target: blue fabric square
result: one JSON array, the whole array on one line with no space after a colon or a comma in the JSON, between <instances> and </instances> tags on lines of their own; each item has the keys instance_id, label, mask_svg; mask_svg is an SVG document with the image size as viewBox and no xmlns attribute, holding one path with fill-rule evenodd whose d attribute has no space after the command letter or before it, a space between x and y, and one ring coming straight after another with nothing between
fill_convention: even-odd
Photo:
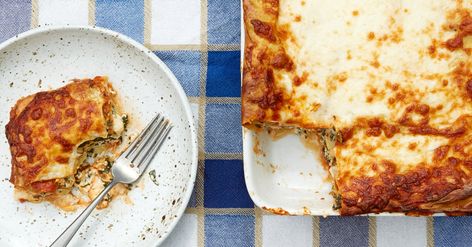
<instances>
[{"instance_id":1,"label":"blue fabric square","mask_svg":"<svg viewBox=\"0 0 472 247\"><path fill-rule=\"evenodd\" d=\"M240 104L207 104L206 109L205 139L205 151L209 153L242 153L242 137Z\"/></svg>"},{"instance_id":2,"label":"blue fabric square","mask_svg":"<svg viewBox=\"0 0 472 247\"><path fill-rule=\"evenodd\" d=\"M212 247L245 247L254 246L254 216L250 215L205 215L205 246Z\"/></svg>"},{"instance_id":3,"label":"blue fabric square","mask_svg":"<svg viewBox=\"0 0 472 247\"><path fill-rule=\"evenodd\" d=\"M240 0L208 0L208 40L209 44L239 44L240 42L241 19L240 6Z\"/></svg>"},{"instance_id":4,"label":"blue fabric square","mask_svg":"<svg viewBox=\"0 0 472 247\"><path fill-rule=\"evenodd\" d=\"M9 0L0 0L0 42L3 42L5 40L30 29L31 21L31 0L17 0L13 1Z\"/></svg>"},{"instance_id":5,"label":"blue fabric square","mask_svg":"<svg viewBox=\"0 0 472 247\"><path fill-rule=\"evenodd\" d=\"M434 230L435 246L439 247L443 246L466 247L472 246L472 217L434 217Z\"/></svg>"},{"instance_id":6,"label":"blue fabric square","mask_svg":"<svg viewBox=\"0 0 472 247\"><path fill-rule=\"evenodd\" d=\"M208 54L208 68L207 75L206 94L207 96L222 97L240 97L241 86L240 75L240 51L215 51L211 52L211 50Z\"/></svg>"},{"instance_id":7,"label":"blue fabric square","mask_svg":"<svg viewBox=\"0 0 472 247\"><path fill-rule=\"evenodd\" d=\"M122 33L132 38L141 43L143 43L144 24L144 0L96 0L96 25Z\"/></svg>"},{"instance_id":8,"label":"blue fabric square","mask_svg":"<svg viewBox=\"0 0 472 247\"><path fill-rule=\"evenodd\" d=\"M243 165L242 160L205 160L205 167L204 200L204 206L207 208L252 208L254 205L248 194L244 178Z\"/></svg>"},{"instance_id":9,"label":"blue fabric square","mask_svg":"<svg viewBox=\"0 0 472 247\"><path fill-rule=\"evenodd\" d=\"M199 96L200 80L200 52L190 51L160 51L155 53L172 71L181 84L185 91L188 96Z\"/></svg>"},{"instance_id":10,"label":"blue fabric square","mask_svg":"<svg viewBox=\"0 0 472 247\"><path fill-rule=\"evenodd\" d=\"M334 217L320 218L320 246L341 247L353 247L368 246L368 228L369 226L368 217L358 216L360 217Z\"/></svg>"}]
</instances>

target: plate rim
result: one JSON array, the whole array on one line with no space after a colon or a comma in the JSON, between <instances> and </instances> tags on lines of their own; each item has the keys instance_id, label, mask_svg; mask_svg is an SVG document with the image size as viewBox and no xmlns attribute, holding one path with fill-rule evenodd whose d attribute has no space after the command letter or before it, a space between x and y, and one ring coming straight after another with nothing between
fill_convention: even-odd
<instances>
[{"instance_id":1,"label":"plate rim","mask_svg":"<svg viewBox=\"0 0 472 247\"><path fill-rule=\"evenodd\" d=\"M129 45L142 52L150 59L159 66L170 80L171 84L176 90L180 101L184 108L185 113L190 130L191 138L192 156L192 167L190 176L187 183L187 190L184 195L181 206L177 211L177 217L169 225L162 237L157 239L155 246L161 245L173 231L185 212L186 209L192 195L196 179L198 164L198 138L188 97L179 81L165 63L150 50L142 44L138 42L126 35L112 30L96 26L78 25L56 25L52 26L45 26L37 27L16 35L0 43L0 51L24 39L37 35L53 31L69 31L92 32L100 34L106 34L112 36L120 41Z\"/></svg>"}]
</instances>

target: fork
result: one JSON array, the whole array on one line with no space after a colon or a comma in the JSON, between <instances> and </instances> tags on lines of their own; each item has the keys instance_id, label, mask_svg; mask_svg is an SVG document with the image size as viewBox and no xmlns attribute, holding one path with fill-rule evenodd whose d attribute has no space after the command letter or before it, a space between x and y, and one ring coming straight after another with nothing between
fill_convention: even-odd
<instances>
[{"instance_id":1,"label":"fork","mask_svg":"<svg viewBox=\"0 0 472 247\"><path fill-rule=\"evenodd\" d=\"M121 183L129 184L138 180L144 172L153 159L155 155L162 145L169 133L172 127L171 123L160 114L158 114L152 120L132 143L118 158L112 167L111 171L113 176L112 180L103 190L91 203L51 245L50 247L63 247L67 245L86 219L91 213L103 198L116 184Z\"/></svg>"}]
</instances>

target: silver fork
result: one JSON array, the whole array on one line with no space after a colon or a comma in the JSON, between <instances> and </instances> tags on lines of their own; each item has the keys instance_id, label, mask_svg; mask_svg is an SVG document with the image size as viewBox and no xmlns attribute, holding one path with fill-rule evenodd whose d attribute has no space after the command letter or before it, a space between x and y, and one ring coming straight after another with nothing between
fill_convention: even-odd
<instances>
[{"instance_id":1,"label":"silver fork","mask_svg":"<svg viewBox=\"0 0 472 247\"><path fill-rule=\"evenodd\" d=\"M135 182L144 172L167 137L172 127L170 122L162 116L159 113L146 127L124 152L119 156L112 167L111 171L113 176L112 180L104 189L79 216L74 221L51 245L51 247L63 247L67 245L86 219L104 197L116 184L121 183L129 184Z\"/></svg>"}]
</instances>

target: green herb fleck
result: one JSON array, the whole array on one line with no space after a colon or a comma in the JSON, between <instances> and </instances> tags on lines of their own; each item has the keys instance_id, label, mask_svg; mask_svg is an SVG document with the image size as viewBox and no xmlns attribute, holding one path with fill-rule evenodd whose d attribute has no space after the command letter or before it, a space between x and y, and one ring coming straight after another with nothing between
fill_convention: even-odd
<instances>
[{"instance_id":1,"label":"green herb fleck","mask_svg":"<svg viewBox=\"0 0 472 247\"><path fill-rule=\"evenodd\" d=\"M92 158L94 153L94 149L92 148L88 150L87 153L87 158Z\"/></svg>"},{"instance_id":2,"label":"green herb fleck","mask_svg":"<svg viewBox=\"0 0 472 247\"><path fill-rule=\"evenodd\" d=\"M107 163L104 169L100 171L99 172L103 174L104 173L109 173L113 164L114 163L108 160L106 160L106 164Z\"/></svg>"},{"instance_id":3,"label":"green herb fleck","mask_svg":"<svg viewBox=\"0 0 472 247\"><path fill-rule=\"evenodd\" d=\"M341 208L341 199L342 201L341 195L333 195L333 196L335 200L335 202L332 208L334 209L332 210L337 210Z\"/></svg>"},{"instance_id":4,"label":"green herb fleck","mask_svg":"<svg viewBox=\"0 0 472 247\"><path fill-rule=\"evenodd\" d=\"M156 177L156 172L153 168L153 170L149 171L149 176L152 182L157 186L159 186L159 182L158 184Z\"/></svg>"},{"instance_id":5,"label":"green herb fleck","mask_svg":"<svg viewBox=\"0 0 472 247\"><path fill-rule=\"evenodd\" d=\"M122 116L123 125L125 130L126 130L128 125L129 119L128 114L127 116L126 114Z\"/></svg>"}]
</instances>

